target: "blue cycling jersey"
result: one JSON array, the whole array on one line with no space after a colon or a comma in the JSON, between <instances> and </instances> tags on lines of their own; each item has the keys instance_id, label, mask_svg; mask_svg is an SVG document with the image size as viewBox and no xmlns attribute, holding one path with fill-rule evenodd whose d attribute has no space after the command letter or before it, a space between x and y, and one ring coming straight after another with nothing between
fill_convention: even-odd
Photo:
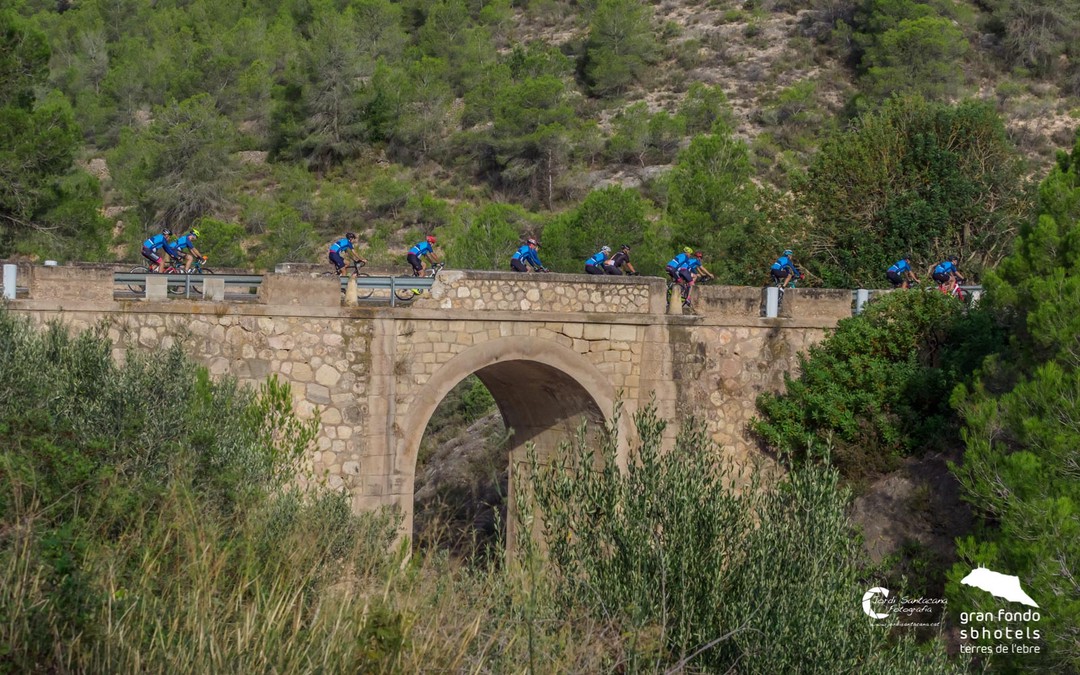
<instances>
[{"instance_id":1,"label":"blue cycling jersey","mask_svg":"<svg viewBox=\"0 0 1080 675\"><path fill-rule=\"evenodd\" d=\"M177 251L182 251L186 249L194 249L195 246L191 237L186 234L177 239L174 245Z\"/></svg>"},{"instance_id":2,"label":"blue cycling jersey","mask_svg":"<svg viewBox=\"0 0 1080 675\"><path fill-rule=\"evenodd\" d=\"M687 260L689 256L684 253L680 253L668 263L667 263L666 267L673 267L677 269L683 265Z\"/></svg>"},{"instance_id":3,"label":"blue cycling jersey","mask_svg":"<svg viewBox=\"0 0 1080 675\"><path fill-rule=\"evenodd\" d=\"M513 254L512 259L520 260L537 268L542 268L543 266L538 257L537 252L527 245L523 245Z\"/></svg>"},{"instance_id":4,"label":"blue cycling jersey","mask_svg":"<svg viewBox=\"0 0 1080 675\"><path fill-rule=\"evenodd\" d=\"M695 272L702 265L702 261L695 257L691 257L677 269L682 270L686 270L691 272Z\"/></svg>"},{"instance_id":5,"label":"blue cycling jersey","mask_svg":"<svg viewBox=\"0 0 1080 675\"><path fill-rule=\"evenodd\" d=\"M353 243L347 238L342 238L332 243L329 249L330 252L338 252L338 253L353 249Z\"/></svg>"},{"instance_id":6,"label":"blue cycling jersey","mask_svg":"<svg viewBox=\"0 0 1080 675\"><path fill-rule=\"evenodd\" d=\"M793 274L797 272L791 259L787 256L782 256L775 261L770 269L775 270L790 270Z\"/></svg>"},{"instance_id":7,"label":"blue cycling jersey","mask_svg":"<svg viewBox=\"0 0 1080 675\"><path fill-rule=\"evenodd\" d=\"M148 239L143 242L143 247L152 250L156 250L160 248L164 248L168 245L168 241L166 235L160 233Z\"/></svg>"},{"instance_id":8,"label":"blue cycling jersey","mask_svg":"<svg viewBox=\"0 0 1080 675\"><path fill-rule=\"evenodd\" d=\"M597 266L603 264L606 259L606 255L603 251L599 251L585 261L585 265L595 265Z\"/></svg>"},{"instance_id":9,"label":"blue cycling jersey","mask_svg":"<svg viewBox=\"0 0 1080 675\"><path fill-rule=\"evenodd\" d=\"M894 272L892 273L902 274L911 270L911 268L907 260L903 259L898 261L888 268L887 272Z\"/></svg>"},{"instance_id":10,"label":"blue cycling jersey","mask_svg":"<svg viewBox=\"0 0 1080 675\"><path fill-rule=\"evenodd\" d=\"M957 271L956 266L950 261L945 261L938 264L934 269L934 274L948 274Z\"/></svg>"},{"instance_id":11,"label":"blue cycling jersey","mask_svg":"<svg viewBox=\"0 0 1080 675\"><path fill-rule=\"evenodd\" d=\"M425 240L425 241L420 242L412 247L409 252L418 256L426 256L433 253L433 248L431 244Z\"/></svg>"}]
</instances>

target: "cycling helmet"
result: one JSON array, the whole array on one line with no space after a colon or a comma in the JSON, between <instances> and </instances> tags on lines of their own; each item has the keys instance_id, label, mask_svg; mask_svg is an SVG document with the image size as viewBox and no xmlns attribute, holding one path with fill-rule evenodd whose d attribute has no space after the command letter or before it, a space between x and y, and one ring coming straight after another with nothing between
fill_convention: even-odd
<instances>
[{"instance_id":1,"label":"cycling helmet","mask_svg":"<svg viewBox=\"0 0 1080 675\"><path fill-rule=\"evenodd\" d=\"M163 228L162 233L163 235L168 236L172 236L173 234L172 230L171 229L166 227L167 228Z\"/></svg>"},{"instance_id":2,"label":"cycling helmet","mask_svg":"<svg viewBox=\"0 0 1080 675\"><path fill-rule=\"evenodd\" d=\"M431 244L437 243L436 242L436 237L432 235L428 235L426 238L426 241Z\"/></svg>"},{"instance_id":3,"label":"cycling helmet","mask_svg":"<svg viewBox=\"0 0 1080 675\"><path fill-rule=\"evenodd\" d=\"M622 244L620 248L621 251L628 252L631 250L629 246L625 244Z\"/></svg>"},{"instance_id":4,"label":"cycling helmet","mask_svg":"<svg viewBox=\"0 0 1080 675\"><path fill-rule=\"evenodd\" d=\"M537 241L533 238L529 238L526 242L527 245L533 245L537 246L539 245Z\"/></svg>"},{"instance_id":5,"label":"cycling helmet","mask_svg":"<svg viewBox=\"0 0 1080 675\"><path fill-rule=\"evenodd\" d=\"M791 256L793 255L793 251L791 250L785 250L783 253L784 256Z\"/></svg>"},{"instance_id":6,"label":"cycling helmet","mask_svg":"<svg viewBox=\"0 0 1080 675\"><path fill-rule=\"evenodd\" d=\"M959 260L958 256L954 255L952 255L947 259L951 262L957 263Z\"/></svg>"},{"instance_id":7,"label":"cycling helmet","mask_svg":"<svg viewBox=\"0 0 1080 675\"><path fill-rule=\"evenodd\" d=\"M605 245L601 247L601 251L605 253L610 253L611 251L610 247Z\"/></svg>"},{"instance_id":8,"label":"cycling helmet","mask_svg":"<svg viewBox=\"0 0 1080 675\"><path fill-rule=\"evenodd\" d=\"M683 252L688 255L692 255L694 252L692 248L688 247L684 247Z\"/></svg>"},{"instance_id":9,"label":"cycling helmet","mask_svg":"<svg viewBox=\"0 0 1080 675\"><path fill-rule=\"evenodd\" d=\"M200 234L200 230L193 228L189 233L189 237L199 238Z\"/></svg>"},{"instance_id":10,"label":"cycling helmet","mask_svg":"<svg viewBox=\"0 0 1080 675\"><path fill-rule=\"evenodd\" d=\"M694 257L695 257L700 259L703 258L703 254L701 251L697 251L693 253Z\"/></svg>"},{"instance_id":11,"label":"cycling helmet","mask_svg":"<svg viewBox=\"0 0 1080 675\"><path fill-rule=\"evenodd\" d=\"M345 236L347 239L352 240L357 238L356 234L352 232L347 232Z\"/></svg>"}]
</instances>

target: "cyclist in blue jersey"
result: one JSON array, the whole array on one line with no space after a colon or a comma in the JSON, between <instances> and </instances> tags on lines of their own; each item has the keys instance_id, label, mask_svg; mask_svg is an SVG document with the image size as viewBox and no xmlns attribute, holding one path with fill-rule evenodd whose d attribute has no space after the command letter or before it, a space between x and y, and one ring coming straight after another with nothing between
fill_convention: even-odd
<instances>
[{"instance_id":1,"label":"cyclist in blue jersey","mask_svg":"<svg viewBox=\"0 0 1080 675\"><path fill-rule=\"evenodd\" d=\"M678 269L695 253L691 247L685 247L682 252L678 253L673 259L666 264L665 269L672 281L677 282L679 281Z\"/></svg>"},{"instance_id":2,"label":"cyclist in blue jersey","mask_svg":"<svg viewBox=\"0 0 1080 675\"><path fill-rule=\"evenodd\" d=\"M961 282L965 280L963 276L959 271L957 264L959 260L956 255L948 257L948 259L930 267L927 271L934 280L943 285L955 280Z\"/></svg>"},{"instance_id":3,"label":"cyclist in blue jersey","mask_svg":"<svg viewBox=\"0 0 1080 675\"><path fill-rule=\"evenodd\" d=\"M712 279L716 277L702 265L703 257L702 251L696 251L679 267L677 271L679 283L682 285L682 295L685 306L689 307L691 303L690 301L689 294L692 283L701 277L708 279Z\"/></svg>"},{"instance_id":4,"label":"cyclist in blue jersey","mask_svg":"<svg viewBox=\"0 0 1080 675\"><path fill-rule=\"evenodd\" d=\"M778 282L782 281L782 286L786 286L792 279L799 279L801 275L796 266L793 256L793 251L789 250L785 250L782 255L775 261L771 267L770 273L773 280Z\"/></svg>"},{"instance_id":5,"label":"cyclist in blue jersey","mask_svg":"<svg viewBox=\"0 0 1080 675\"><path fill-rule=\"evenodd\" d=\"M919 283L919 279L913 270L910 264L911 257L910 254L905 256L888 268L886 272L886 277L893 286L893 288L909 288L911 283Z\"/></svg>"},{"instance_id":6,"label":"cyclist in blue jersey","mask_svg":"<svg viewBox=\"0 0 1080 675\"><path fill-rule=\"evenodd\" d=\"M198 250L195 245L195 240L199 238L200 234L198 229L193 228L186 234L181 236L176 240L175 245L176 254L173 256L178 258L183 256L184 260L183 264L185 272L190 271L191 264L196 257L200 258L204 263L206 259Z\"/></svg>"},{"instance_id":7,"label":"cyclist in blue jersey","mask_svg":"<svg viewBox=\"0 0 1080 675\"><path fill-rule=\"evenodd\" d=\"M436 237L432 235L428 235L425 239L412 247L407 254L407 259L413 270L413 276L419 276L425 267L424 257L429 261L437 263L439 258L434 252L433 246L436 242Z\"/></svg>"},{"instance_id":8,"label":"cyclist in blue jersey","mask_svg":"<svg viewBox=\"0 0 1080 675\"><path fill-rule=\"evenodd\" d=\"M354 247L357 239L357 234L348 231L343 238L337 240L330 245L328 253L328 257L330 261L335 267L336 272L340 276L344 276L344 270L347 264L342 256L347 253L352 261L366 263L367 261L359 256L356 252Z\"/></svg>"},{"instance_id":9,"label":"cyclist in blue jersey","mask_svg":"<svg viewBox=\"0 0 1080 675\"><path fill-rule=\"evenodd\" d=\"M592 275L604 275L603 266L611 252L611 248L605 245L599 251L588 258L584 264L586 273Z\"/></svg>"},{"instance_id":10,"label":"cyclist in blue jersey","mask_svg":"<svg viewBox=\"0 0 1080 675\"><path fill-rule=\"evenodd\" d=\"M145 258L156 267L159 273L164 273L165 267L165 259L157 255L157 250L162 250L168 252L168 248L172 248L167 239L172 235L172 231L168 228L163 228L162 232L147 239L143 242L141 254Z\"/></svg>"},{"instance_id":11,"label":"cyclist in blue jersey","mask_svg":"<svg viewBox=\"0 0 1080 675\"><path fill-rule=\"evenodd\" d=\"M540 245L535 239L529 238L524 245L515 251L511 258L510 265L512 271L519 272L529 272L529 265L534 271L541 272L546 272L548 271L542 264L538 256L538 249Z\"/></svg>"}]
</instances>

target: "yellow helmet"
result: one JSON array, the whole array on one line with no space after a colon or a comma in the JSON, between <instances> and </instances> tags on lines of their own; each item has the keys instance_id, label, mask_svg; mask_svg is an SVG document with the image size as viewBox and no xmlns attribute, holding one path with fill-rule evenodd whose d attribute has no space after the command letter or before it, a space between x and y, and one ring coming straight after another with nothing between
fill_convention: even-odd
<instances>
[{"instance_id":1,"label":"yellow helmet","mask_svg":"<svg viewBox=\"0 0 1080 675\"><path fill-rule=\"evenodd\" d=\"M692 255L695 251L690 247L684 247L683 252L688 255Z\"/></svg>"},{"instance_id":2,"label":"yellow helmet","mask_svg":"<svg viewBox=\"0 0 1080 675\"><path fill-rule=\"evenodd\" d=\"M189 236L192 236L197 238L201 236L201 235L198 229L193 228L189 233Z\"/></svg>"}]
</instances>

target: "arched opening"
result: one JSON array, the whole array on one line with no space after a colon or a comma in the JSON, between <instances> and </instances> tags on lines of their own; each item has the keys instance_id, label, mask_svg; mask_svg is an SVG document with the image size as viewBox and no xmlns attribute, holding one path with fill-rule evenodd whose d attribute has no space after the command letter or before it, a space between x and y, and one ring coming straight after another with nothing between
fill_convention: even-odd
<instances>
[{"instance_id":1,"label":"arched opening","mask_svg":"<svg viewBox=\"0 0 1080 675\"><path fill-rule=\"evenodd\" d=\"M602 374L584 357L557 344L532 338L521 337L489 341L461 353L437 371L409 407L405 417L412 422L399 440L398 469L408 477L410 504L400 503L405 513L406 532L413 533L416 491L430 485L430 475L438 471L429 465L433 457L445 457L447 453L432 453L421 463L417 462L423 436L431 431L428 426L442 401L461 397L461 391L451 394L456 386L474 388L467 378L473 376L490 393L506 430L499 440L497 433L489 436L501 442L497 452L507 459L510 474L524 469L527 444L534 444L541 458L549 455L575 434L584 421L594 431L601 429L613 410L617 394ZM505 504L499 507L513 509L512 480L504 473L498 478ZM512 544L515 536L513 517L502 512L499 516L506 535L500 538ZM622 446L629 440L629 415L623 415L619 421ZM471 433L480 434L491 432L476 428Z\"/></svg>"}]
</instances>

